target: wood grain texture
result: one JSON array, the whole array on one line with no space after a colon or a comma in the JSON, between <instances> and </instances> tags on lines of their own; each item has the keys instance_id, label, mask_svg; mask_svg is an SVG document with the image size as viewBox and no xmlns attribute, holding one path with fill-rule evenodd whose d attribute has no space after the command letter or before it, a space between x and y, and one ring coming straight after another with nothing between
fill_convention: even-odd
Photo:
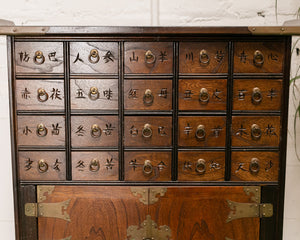
<instances>
[{"instance_id":1,"label":"wood grain texture","mask_svg":"<svg viewBox=\"0 0 300 240\"><path fill-rule=\"evenodd\" d=\"M127 110L172 110L172 95L173 91L172 84L172 80L152 80L149 79L145 80L124 80L124 109ZM153 103L147 103L147 98L145 103L143 99L145 95L145 90L150 89L153 96Z\"/></svg>"},{"instance_id":2,"label":"wood grain texture","mask_svg":"<svg viewBox=\"0 0 300 240\"><path fill-rule=\"evenodd\" d=\"M181 42L179 45L180 50L179 51L179 72L183 74L187 74L192 73L196 74L207 73L213 74L216 73L228 73L228 42ZM200 51L205 50L209 58L209 63L200 63ZM206 59L204 62L208 60Z\"/></svg>"},{"instance_id":3,"label":"wood grain texture","mask_svg":"<svg viewBox=\"0 0 300 240\"><path fill-rule=\"evenodd\" d=\"M78 180L99 181L103 181L118 180L118 175L119 163L118 152L102 152L72 152L72 180ZM99 170L95 171L98 168L94 167L90 168L92 160L98 161L99 165Z\"/></svg>"},{"instance_id":4,"label":"wood grain texture","mask_svg":"<svg viewBox=\"0 0 300 240\"><path fill-rule=\"evenodd\" d=\"M118 42L70 42L70 70L71 74L118 74L118 60L119 56L118 51ZM99 58L98 63L96 58L91 58L92 63L89 60L90 53L93 49L97 50Z\"/></svg>"},{"instance_id":5,"label":"wood grain texture","mask_svg":"<svg viewBox=\"0 0 300 240\"><path fill-rule=\"evenodd\" d=\"M224 181L225 167L225 152L207 152L197 151L189 152L179 151L178 154L178 180L181 181ZM203 159L205 162L205 168L206 168L204 173L200 173L196 171L197 163L199 159Z\"/></svg>"},{"instance_id":6,"label":"wood grain texture","mask_svg":"<svg viewBox=\"0 0 300 240\"><path fill-rule=\"evenodd\" d=\"M125 181L150 181L148 182L155 181L171 181L171 170L172 152L154 152L153 151L149 152L143 151L145 152L125 152L124 156L125 162ZM146 175L143 171L144 165L146 160L150 160L152 167L152 172ZM161 168L158 166L160 165L164 166Z\"/></svg>"},{"instance_id":7,"label":"wood grain texture","mask_svg":"<svg viewBox=\"0 0 300 240\"><path fill-rule=\"evenodd\" d=\"M182 79L179 80L178 98L179 110L226 110L227 96L227 79L216 79L212 80L204 79L190 79L188 80ZM200 96L200 90L204 88L208 91L209 98L207 102L199 100Z\"/></svg>"},{"instance_id":8,"label":"wood grain texture","mask_svg":"<svg viewBox=\"0 0 300 240\"><path fill-rule=\"evenodd\" d=\"M124 65L125 74L172 74L173 70L173 42L125 42L125 57L124 55L125 67ZM145 54L149 49L155 57L155 61L151 64L147 64L145 60ZM151 63L153 59L149 61Z\"/></svg>"}]
</instances>

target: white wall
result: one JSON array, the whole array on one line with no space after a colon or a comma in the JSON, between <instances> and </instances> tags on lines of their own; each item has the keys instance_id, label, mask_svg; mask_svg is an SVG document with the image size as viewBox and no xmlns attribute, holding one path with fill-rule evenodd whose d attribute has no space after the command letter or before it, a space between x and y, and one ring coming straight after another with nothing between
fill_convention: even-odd
<instances>
[{"instance_id":1,"label":"white wall","mask_svg":"<svg viewBox=\"0 0 300 240\"><path fill-rule=\"evenodd\" d=\"M10 0L6 1L1 0L0 18L14 21L16 25L131 25L135 26L140 25L152 26L163 25L197 26L228 25L281 25L285 20L294 19L300 4L300 0L278 0L278 18L276 22L275 11L275 0L204 0L112 0ZM9 240L14 239L14 228L10 145L9 117L7 73L6 56L6 42L5 37L0 37L0 121L1 131L0 135L1 157L1 168L0 181L1 185L0 206L0 238ZM293 120L295 113L295 104L299 103L300 95L298 90L295 97L290 97L289 127L287 165L287 177L284 230L284 240L298 240L300 235L300 186L300 162L295 158L293 128ZM300 57L293 54L292 63L292 75L293 77L300 63ZM300 119L297 128L297 134L300 144ZM300 80L298 86L300 90ZM298 47L300 48L300 41Z\"/></svg>"}]
</instances>

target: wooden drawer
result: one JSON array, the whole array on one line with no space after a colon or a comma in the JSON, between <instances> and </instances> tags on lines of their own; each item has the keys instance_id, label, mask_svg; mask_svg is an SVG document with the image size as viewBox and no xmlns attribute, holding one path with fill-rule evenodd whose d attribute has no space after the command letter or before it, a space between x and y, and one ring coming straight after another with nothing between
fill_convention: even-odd
<instances>
[{"instance_id":1,"label":"wooden drawer","mask_svg":"<svg viewBox=\"0 0 300 240\"><path fill-rule=\"evenodd\" d=\"M63 42L15 42L15 66L16 74L63 74L64 72L63 64L64 60L63 51Z\"/></svg>"},{"instance_id":2,"label":"wooden drawer","mask_svg":"<svg viewBox=\"0 0 300 240\"><path fill-rule=\"evenodd\" d=\"M118 48L118 42L70 42L70 68L71 74L118 74L118 61L119 57Z\"/></svg>"},{"instance_id":3,"label":"wooden drawer","mask_svg":"<svg viewBox=\"0 0 300 240\"><path fill-rule=\"evenodd\" d=\"M125 74L173 74L173 42L125 42L125 55L124 59L125 63Z\"/></svg>"},{"instance_id":4,"label":"wooden drawer","mask_svg":"<svg viewBox=\"0 0 300 240\"><path fill-rule=\"evenodd\" d=\"M118 121L118 116L71 116L71 128L72 130L71 135L72 147L118 147L118 137L119 132Z\"/></svg>"},{"instance_id":5,"label":"wooden drawer","mask_svg":"<svg viewBox=\"0 0 300 240\"><path fill-rule=\"evenodd\" d=\"M194 152L186 151L179 151L178 154L178 180L181 181L224 181L225 167L225 152L212 152L192 151Z\"/></svg>"},{"instance_id":6,"label":"wooden drawer","mask_svg":"<svg viewBox=\"0 0 300 240\"><path fill-rule=\"evenodd\" d=\"M118 110L118 79L71 79L71 109L78 110L78 109L83 110L89 109L94 110Z\"/></svg>"},{"instance_id":7,"label":"wooden drawer","mask_svg":"<svg viewBox=\"0 0 300 240\"><path fill-rule=\"evenodd\" d=\"M72 152L72 180L105 181L118 180L119 176L118 173L119 167L118 152L102 152Z\"/></svg>"},{"instance_id":8,"label":"wooden drawer","mask_svg":"<svg viewBox=\"0 0 300 240\"><path fill-rule=\"evenodd\" d=\"M163 117L141 116L125 116L124 121L124 139L125 137L124 145L127 147L164 147L172 145L172 117Z\"/></svg>"},{"instance_id":9,"label":"wooden drawer","mask_svg":"<svg viewBox=\"0 0 300 240\"><path fill-rule=\"evenodd\" d=\"M172 95L173 91L172 84L172 80L152 80L149 79L145 80L124 80L124 110L159 110L163 111L166 110L170 111L172 108Z\"/></svg>"},{"instance_id":10,"label":"wooden drawer","mask_svg":"<svg viewBox=\"0 0 300 240\"><path fill-rule=\"evenodd\" d=\"M227 79L213 79L215 80L209 79L191 79L187 80L183 79L179 79L179 87L178 91L179 97L179 110L226 110L227 94Z\"/></svg>"},{"instance_id":11,"label":"wooden drawer","mask_svg":"<svg viewBox=\"0 0 300 240\"><path fill-rule=\"evenodd\" d=\"M32 181L36 180L40 181L61 180L66 180L66 169L65 152L61 151L62 152L49 152L45 151L39 152L26 151L22 151L18 153L19 180L27 180Z\"/></svg>"},{"instance_id":12,"label":"wooden drawer","mask_svg":"<svg viewBox=\"0 0 300 240\"><path fill-rule=\"evenodd\" d=\"M279 167L279 156L278 152L242 152L236 151L238 152L232 152L232 158L231 156L232 161L231 168L231 180L234 181L278 181Z\"/></svg>"},{"instance_id":13,"label":"wooden drawer","mask_svg":"<svg viewBox=\"0 0 300 240\"><path fill-rule=\"evenodd\" d=\"M263 116L265 117L257 116L232 116L232 146L237 147L247 146L262 147L277 147L279 146L281 130L280 123L280 116Z\"/></svg>"},{"instance_id":14,"label":"wooden drawer","mask_svg":"<svg viewBox=\"0 0 300 240\"><path fill-rule=\"evenodd\" d=\"M125 162L125 181L171 181L171 170L172 152L148 152L125 152L124 156Z\"/></svg>"},{"instance_id":15,"label":"wooden drawer","mask_svg":"<svg viewBox=\"0 0 300 240\"><path fill-rule=\"evenodd\" d=\"M64 80L53 80L55 79L47 80L25 80L16 80L16 96L17 110L60 110L64 110Z\"/></svg>"},{"instance_id":16,"label":"wooden drawer","mask_svg":"<svg viewBox=\"0 0 300 240\"><path fill-rule=\"evenodd\" d=\"M248 111L248 110L253 111L280 111L281 106L282 86L282 80L274 80L264 79L266 80L260 79L259 80L253 79L235 79L233 86L233 110Z\"/></svg>"},{"instance_id":17,"label":"wooden drawer","mask_svg":"<svg viewBox=\"0 0 300 240\"><path fill-rule=\"evenodd\" d=\"M180 42L179 59L179 69L180 73L185 74L191 74L189 73L198 74L205 74L210 73L208 74L223 73L228 73L228 42Z\"/></svg>"},{"instance_id":18,"label":"wooden drawer","mask_svg":"<svg viewBox=\"0 0 300 240\"><path fill-rule=\"evenodd\" d=\"M178 146L187 146L194 147L192 146L205 147L225 147L226 131L226 117L208 117L196 116L192 117L188 116L186 117L179 117L178 122L179 122L178 127L179 132L178 135L179 136L178 141Z\"/></svg>"},{"instance_id":19,"label":"wooden drawer","mask_svg":"<svg viewBox=\"0 0 300 240\"><path fill-rule=\"evenodd\" d=\"M269 42L236 42L234 45L234 73L283 73L283 67L284 55L283 51L284 47L284 42Z\"/></svg>"},{"instance_id":20,"label":"wooden drawer","mask_svg":"<svg viewBox=\"0 0 300 240\"><path fill-rule=\"evenodd\" d=\"M18 145L27 146L35 146L33 145L42 146L65 146L65 116L18 116L18 132L17 139Z\"/></svg>"}]
</instances>

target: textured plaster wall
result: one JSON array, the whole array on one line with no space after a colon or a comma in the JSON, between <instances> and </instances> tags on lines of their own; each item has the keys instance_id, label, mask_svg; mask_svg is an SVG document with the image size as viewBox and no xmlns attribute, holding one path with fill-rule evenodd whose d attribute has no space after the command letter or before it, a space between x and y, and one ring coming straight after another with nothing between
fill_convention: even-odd
<instances>
[{"instance_id":1,"label":"textured plaster wall","mask_svg":"<svg viewBox=\"0 0 300 240\"><path fill-rule=\"evenodd\" d=\"M300 4L300 0L278 0L278 16L276 21L275 12L275 0L204 0L111 0L47 0L11 0L7 1L1 0L0 18L14 21L16 25L122 25L157 26L162 25L197 26L266 25L280 25L286 20L294 19ZM0 144L1 148L0 173L1 190L0 195L0 227L1 239L14 240L14 226L10 146L9 114L7 72L6 53L6 37L0 37ZM290 99L288 148L287 161L287 177L284 230L284 240L299 240L300 232L300 163L296 158L294 148L294 141L293 120L295 113L295 104L300 101L299 91L296 89L296 97L291 95ZM300 57L293 53L292 62L292 76L294 76L300 64ZM300 155L300 119L297 126L298 150ZM297 47L300 47L300 40ZM297 88L300 89L300 83Z\"/></svg>"}]
</instances>

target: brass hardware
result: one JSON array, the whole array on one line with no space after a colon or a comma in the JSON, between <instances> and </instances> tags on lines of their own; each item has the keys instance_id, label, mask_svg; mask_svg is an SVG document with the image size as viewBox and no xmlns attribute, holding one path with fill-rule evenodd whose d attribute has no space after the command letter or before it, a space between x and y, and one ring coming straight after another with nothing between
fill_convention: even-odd
<instances>
[{"instance_id":1,"label":"brass hardware","mask_svg":"<svg viewBox=\"0 0 300 240\"><path fill-rule=\"evenodd\" d=\"M37 189L37 198L38 198L37 200L39 203L44 201L48 198L45 195L46 192L48 196L54 191L55 187L56 186L52 186L50 185L48 186L38 186Z\"/></svg>"},{"instance_id":2,"label":"brass hardware","mask_svg":"<svg viewBox=\"0 0 300 240\"><path fill-rule=\"evenodd\" d=\"M195 171L200 174L204 174L206 170L206 161L203 159L198 159L196 166Z\"/></svg>"},{"instance_id":3,"label":"brass hardware","mask_svg":"<svg viewBox=\"0 0 300 240\"><path fill-rule=\"evenodd\" d=\"M251 26L247 29L254 35L300 35L300 30L299 26L287 26L283 27L281 26L255 27Z\"/></svg>"},{"instance_id":4,"label":"brass hardware","mask_svg":"<svg viewBox=\"0 0 300 240\"><path fill-rule=\"evenodd\" d=\"M257 124L253 124L251 127L251 135L254 140L258 140L260 139L262 135L262 131L258 125Z\"/></svg>"},{"instance_id":5,"label":"brass hardware","mask_svg":"<svg viewBox=\"0 0 300 240\"><path fill-rule=\"evenodd\" d=\"M91 128L91 136L95 138L97 138L101 136L102 135L102 131L101 129L97 124L93 124Z\"/></svg>"},{"instance_id":6,"label":"brass hardware","mask_svg":"<svg viewBox=\"0 0 300 240\"><path fill-rule=\"evenodd\" d=\"M94 64L99 62L100 59L99 54L97 49L92 49L90 52L88 59L90 63Z\"/></svg>"},{"instance_id":7,"label":"brass hardware","mask_svg":"<svg viewBox=\"0 0 300 240\"><path fill-rule=\"evenodd\" d=\"M204 49L202 49L199 54L199 59L200 63L204 64L208 64L210 60L209 56L206 50Z\"/></svg>"},{"instance_id":8,"label":"brass hardware","mask_svg":"<svg viewBox=\"0 0 300 240\"><path fill-rule=\"evenodd\" d=\"M171 231L170 227L165 225L157 227L157 224L152 220L150 215L147 215L145 220L140 226L134 225L128 227L127 232L127 237L129 237L129 240L165 240L170 239L172 234Z\"/></svg>"},{"instance_id":9,"label":"brass hardware","mask_svg":"<svg viewBox=\"0 0 300 240\"><path fill-rule=\"evenodd\" d=\"M145 60L146 64L154 64L156 60L156 59L155 55L150 51L152 50L147 50L145 54Z\"/></svg>"},{"instance_id":10,"label":"brass hardware","mask_svg":"<svg viewBox=\"0 0 300 240\"><path fill-rule=\"evenodd\" d=\"M143 97L143 101L145 105L149 105L148 106L153 104L154 99L154 95L153 95L151 90L150 89L146 89L146 90Z\"/></svg>"},{"instance_id":11,"label":"brass hardware","mask_svg":"<svg viewBox=\"0 0 300 240\"><path fill-rule=\"evenodd\" d=\"M204 140L206 136L205 126L203 125L198 125L196 130L195 137L199 140Z\"/></svg>"},{"instance_id":12,"label":"brass hardware","mask_svg":"<svg viewBox=\"0 0 300 240\"><path fill-rule=\"evenodd\" d=\"M253 87L252 96L252 103L255 104L259 104L262 100L263 96L262 98L262 94L259 88L255 87L254 89Z\"/></svg>"},{"instance_id":13,"label":"brass hardware","mask_svg":"<svg viewBox=\"0 0 300 240\"><path fill-rule=\"evenodd\" d=\"M60 240L71 240L72 238L72 236L68 236L70 237L67 237L63 239Z\"/></svg>"},{"instance_id":14,"label":"brass hardware","mask_svg":"<svg viewBox=\"0 0 300 240\"><path fill-rule=\"evenodd\" d=\"M36 50L35 55L33 59L35 64L40 65L44 63L45 62L45 58L42 51L37 51Z\"/></svg>"},{"instance_id":15,"label":"brass hardware","mask_svg":"<svg viewBox=\"0 0 300 240\"><path fill-rule=\"evenodd\" d=\"M47 172L49 167L47 163L44 159L40 159L42 160L39 160L38 165L39 172L43 173Z\"/></svg>"},{"instance_id":16,"label":"brass hardware","mask_svg":"<svg viewBox=\"0 0 300 240\"><path fill-rule=\"evenodd\" d=\"M40 88L37 90L38 96L37 94L37 98L39 102L43 102L47 101L49 96L47 92L44 90L46 89Z\"/></svg>"},{"instance_id":17,"label":"brass hardware","mask_svg":"<svg viewBox=\"0 0 300 240\"><path fill-rule=\"evenodd\" d=\"M251 196L252 194L251 201L258 203L260 203L261 199L261 188L256 186L247 186L245 187L244 188L244 192L247 194L245 195Z\"/></svg>"},{"instance_id":18,"label":"brass hardware","mask_svg":"<svg viewBox=\"0 0 300 240\"><path fill-rule=\"evenodd\" d=\"M261 67L263 65L264 61L264 57L261 51L257 50L254 52L253 62L255 66Z\"/></svg>"},{"instance_id":19,"label":"brass hardware","mask_svg":"<svg viewBox=\"0 0 300 240\"><path fill-rule=\"evenodd\" d=\"M145 124L142 130L142 135L144 138L148 138L152 137L153 132L152 129L151 125L149 124Z\"/></svg>"},{"instance_id":20,"label":"brass hardware","mask_svg":"<svg viewBox=\"0 0 300 240\"><path fill-rule=\"evenodd\" d=\"M226 237L225 236L225 240L233 240L233 239Z\"/></svg>"},{"instance_id":21,"label":"brass hardware","mask_svg":"<svg viewBox=\"0 0 300 240\"><path fill-rule=\"evenodd\" d=\"M99 99L99 92L97 87L91 87L90 90L89 94L89 98L92 100L96 100Z\"/></svg>"},{"instance_id":22,"label":"brass hardware","mask_svg":"<svg viewBox=\"0 0 300 240\"><path fill-rule=\"evenodd\" d=\"M100 164L98 160L97 159L93 159L92 161L91 159L91 162L89 166L89 170L92 172L96 172L99 171L100 167Z\"/></svg>"},{"instance_id":23,"label":"brass hardware","mask_svg":"<svg viewBox=\"0 0 300 240\"><path fill-rule=\"evenodd\" d=\"M133 195L137 197L139 195L141 196L139 200L144 204L146 205L150 205L155 203L159 200L158 197L156 197L159 193L161 197L164 196L167 191L167 188L153 187L150 188L146 187L131 187L131 191Z\"/></svg>"},{"instance_id":24,"label":"brass hardware","mask_svg":"<svg viewBox=\"0 0 300 240\"><path fill-rule=\"evenodd\" d=\"M207 104L209 101L209 94L207 89L205 88L201 88L199 97L199 101L205 104Z\"/></svg>"},{"instance_id":25,"label":"brass hardware","mask_svg":"<svg viewBox=\"0 0 300 240\"><path fill-rule=\"evenodd\" d=\"M250 163L249 166L249 170L251 174L258 174L258 173L260 169L259 160L256 158L252 158Z\"/></svg>"},{"instance_id":26,"label":"brass hardware","mask_svg":"<svg viewBox=\"0 0 300 240\"><path fill-rule=\"evenodd\" d=\"M37 129L36 132L37 136L41 137L45 137L47 135L48 131L48 129L44 126L45 125L41 123L37 125Z\"/></svg>"},{"instance_id":27,"label":"brass hardware","mask_svg":"<svg viewBox=\"0 0 300 240\"><path fill-rule=\"evenodd\" d=\"M143 168L143 173L147 175L150 175L153 171L153 167L150 160L145 160Z\"/></svg>"}]
</instances>

